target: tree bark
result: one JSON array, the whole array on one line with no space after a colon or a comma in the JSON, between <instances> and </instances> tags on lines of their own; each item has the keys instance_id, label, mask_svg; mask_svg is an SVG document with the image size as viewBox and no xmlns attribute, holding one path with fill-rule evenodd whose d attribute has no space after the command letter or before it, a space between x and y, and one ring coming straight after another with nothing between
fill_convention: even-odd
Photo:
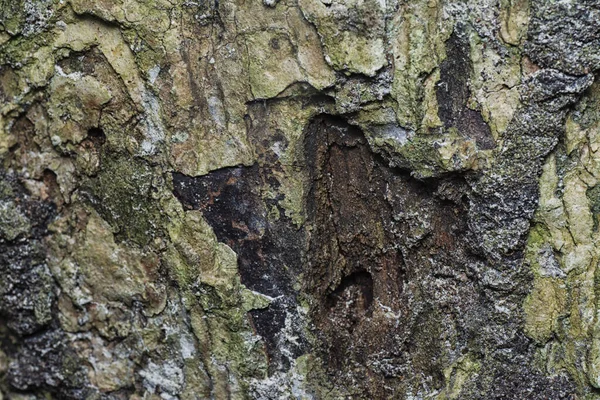
<instances>
[{"instance_id":1,"label":"tree bark","mask_svg":"<svg viewBox=\"0 0 600 400\"><path fill-rule=\"evenodd\" d=\"M134 0L2 0L0 16L0 399L600 399L600 296L599 292L600 138L600 1L596 0L411 0L224 0L220 1Z\"/></svg>"}]
</instances>

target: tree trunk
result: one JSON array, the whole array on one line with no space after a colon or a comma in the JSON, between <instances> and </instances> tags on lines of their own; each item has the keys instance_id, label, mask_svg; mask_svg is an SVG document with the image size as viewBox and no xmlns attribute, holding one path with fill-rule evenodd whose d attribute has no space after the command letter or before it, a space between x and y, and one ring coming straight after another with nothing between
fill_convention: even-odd
<instances>
[{"instance_id":1,"label":"tree trunk","mask_svg":"<svg viewBox=\"0 0 600 400\"><path fill-rule=\"evenodd\" d=\"M600 85L593 82L600 69L600 2L596 0L389 0L201 0L1 0L0 15L0 399L573 399L600 399L600 231Z\"/></svg>"}]
</instances>

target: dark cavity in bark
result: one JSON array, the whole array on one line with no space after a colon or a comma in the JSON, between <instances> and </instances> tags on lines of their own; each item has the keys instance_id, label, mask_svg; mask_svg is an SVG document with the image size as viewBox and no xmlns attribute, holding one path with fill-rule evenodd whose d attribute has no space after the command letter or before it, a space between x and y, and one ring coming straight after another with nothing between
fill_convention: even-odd
<instances>
[{"instance_id":1,"label":"dark cavity in bark","mask_svg":"<svg viewBox=\"0 0 600 400\"><path fill-rule=\"evenodd\" d=\"M312 185L307 198L309 237L304 289L314 301L311 313L322 346L320 350L327 361L329 371L342 385L374 398L386 398L397 395L411 386L423 384L422 377L435 387L443 386L442 355L448 351L442 347L445 340L450 339L457 348L466 348L472 322L459 310L474 307L478 301L476 289L469 277L468 265L472 257L466 243L466 187L461 177L449 177L424 183L411 178L409 172L389 168L383 159L372 153L362 132L339 118L323 115L313 120L306 130L305 156Z\"/></svg>"}]
</instances>

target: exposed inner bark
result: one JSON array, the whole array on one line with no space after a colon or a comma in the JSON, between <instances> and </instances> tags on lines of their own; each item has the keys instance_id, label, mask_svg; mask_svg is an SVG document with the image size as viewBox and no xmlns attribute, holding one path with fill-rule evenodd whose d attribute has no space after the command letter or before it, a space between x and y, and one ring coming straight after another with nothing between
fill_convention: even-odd
<instances>
[{"instance_id":1,"label":"exposed inner bark","mask_svg":"<svg viewBox=\"0 0 600 400\"><path fill-rule=\"evenodd\" d=\"M373 396L385 396L423 374L432 377L434 387L443 385L443 369L436 360L442 353L441 338L449 335L459 352L476 333L476 329L460 309L477 307L478 294L469 277L469 265L475 260L468 247L466 220L466 202L463 179L454 177L428 182L415 181L409 173L387 167L382 159L372 153L361 131L339 118L322 116L314 119L305 130L305 156L311 186L306 199L307 223L303 229L295 229L287 219L269 220L267 206L276 206L276 202L264 199L268 186L277 184L270 178L276 165L267 162L261 166L225 168L197 178L174 174L175 195L189 208L202 210L220 240L232 247L237 253L242 282L251 289L277 299L266 309L251 312L256 330L265 340L274 365L287 370L290 362L277 351L287 339L286 319L294 318L298 295L293 287L302 272L301 292L312 304L310 313L321 350L330 373L340 380L361 378L359 382L343 382ZM456 331L444 332L443 316L455 320ZM294 349L295 357L307 350L307 342L303 339Z\"/></svg>"},{"instance_id":2,"label":"exposed inner bark","mask_svg":"<svg viewBox=\"0 0 600 400\"><path fill-rule=\"evenodd\" d=\"M371 152L362 133L338 118L318 117L307 129L305 148L313 186L309 194L307 208L311 226L307 289L316 300L313 314L329 363L330 371L343 381L350 371L361 378L353 383L374 396L392 395L392 387L405 384L407 376L418 377L419 372L432 377L434 386L442 385L443 371L435 360L440 354L440 338L443 334L441 321L443 308L448 308L453 318L462 319L457 309L461 300L465 305L477 299L466 268L471 257L466 241L465 204L460 187L464 184L460 177L431 182L420 182L411 178L409 173L392 169ZM466 324L458 322L459 329L466 330ZM436 285L437 293L431 290L431 285Z\"/></svg>"}]
</instances>

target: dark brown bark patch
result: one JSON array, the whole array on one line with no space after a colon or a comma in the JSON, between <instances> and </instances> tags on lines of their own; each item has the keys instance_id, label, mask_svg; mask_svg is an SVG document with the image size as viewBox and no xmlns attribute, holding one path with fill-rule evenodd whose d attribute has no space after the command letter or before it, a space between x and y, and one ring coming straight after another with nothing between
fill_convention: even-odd
<instances>
[{"instance_id":1,"label":"dark brown bark patch","mask_svg":"<svg viewBox=\"0 0 600 400\"><path fill-rule=\"evenodd\" d=\"M440 64L440 80L437 85L438 114L446 129L453 128L457 129L459 133L475 140L478 148L483 149L491 149L495 147L495 143L489 127L482 117L481 112L470 109L467 105L471 94L469 85L472 68L472 63L469 52L470 47L465 34L460 27L457 27L446 43L447 58Z\"/></svg>"}]
</instances>

